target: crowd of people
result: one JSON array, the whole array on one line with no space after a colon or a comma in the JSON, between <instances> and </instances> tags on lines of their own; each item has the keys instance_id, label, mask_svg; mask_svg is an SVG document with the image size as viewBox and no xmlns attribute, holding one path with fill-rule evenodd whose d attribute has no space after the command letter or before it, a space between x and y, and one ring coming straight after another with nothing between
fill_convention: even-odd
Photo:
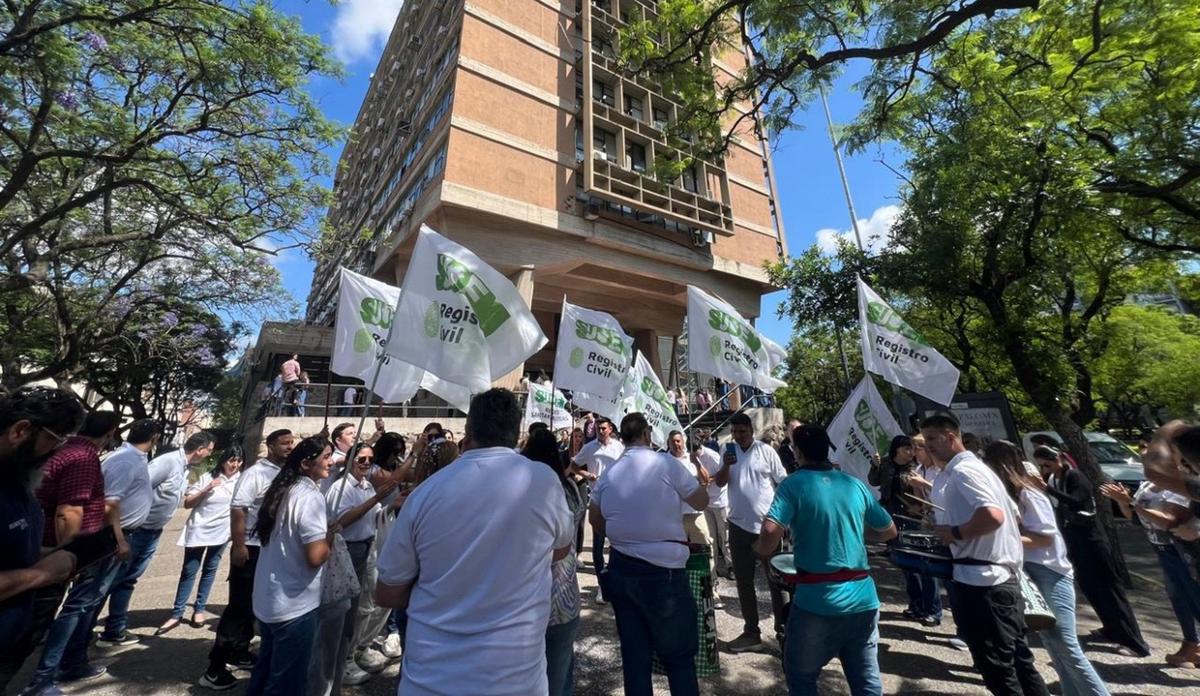
<instances>
[{"instance_id":1,"label":"crowd of people","mask_svg":"<svg viewBox=\"0 0 1200 696\"><path fill-rule=\"evenodd\" d=\"M540 422L521 431L522 410L514 393L499 388L474 396L461 440L435 422L408 439L378 423L367 439L350 422L306 438L281 429L266 435L264 456L251 463L238 445L216 455L211 434L195 432L177 449L156 455L162 424L84 409L73 394L34 386L0 398L0 508L5 556L0 571L0 692L40 649L27 694L55 694L59 684L92 680L106 671L88 658L91 645L117 647L141 640L128 630L130 601L178 507L189 511L177 544L185 548L174 603L156 635L208 621L207 601L228 548L228 603L220 616L200 686L221 691L240 684L236 670L249 671L247 694L338 694L400 658L402 694L571 694L582 601L578 577L588 555L599 582L595 603L611 606L619 640L624 692L650 695L655 657L672 694L698 694L704 612L713 610L717 579L734 581L744 626L719 647L731 653L763 650L755 574L770 574L771 612L790 694L817 694L821 670L836 656L853 694L881 694L878 593L871 572L867 544L903 545L908 534L932 535L948 554L946 575L909 569L907 618L931 627L943 621L943 589L963 648L993 694L1048 694L1029 646L1028 605L1042 603L1052 619L1039 633L1065 694L1108 694L1076 633L1076 583L1103 623L1097 636L1131 657L1149 654L1102 531L1090 481L1053 442L1040 444L1029 463L1016 444L975 439L947 412L925 417L916 435L896 437L863 482L830 463L833 444L823 428L789 421L786 442L768 444L745 413L734 414L724 448L707 431L673 432L660 444L643 414L629 413L619 424L590 415L562 437ZM1200 667L1198 566L1200 427L1172 423L1144 445L1148 482L1134 493L1112 483L1099 488L1128 515L1139 517L1160 562L1184 642L1168 663ZM711 583L690 582L696 559ZM584 520L592 526L592 547L584 554ZM190 473L209 460L213 465L189 483Z\"/></svg>"}]
</instances>

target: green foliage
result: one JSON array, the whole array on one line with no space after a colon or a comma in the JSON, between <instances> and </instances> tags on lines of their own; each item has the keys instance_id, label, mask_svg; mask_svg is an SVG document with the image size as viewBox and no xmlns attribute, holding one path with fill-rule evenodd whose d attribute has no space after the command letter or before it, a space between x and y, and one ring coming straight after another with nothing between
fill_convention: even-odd
<instances>
[{"instance_id":1,"label":"green foliage","mask_svg":"<svg viewBox=\"0 0 1200 696\"><path fill-rule=\"evenodd\" d=\"M775 393L776 402L788 418L799 418L802 422L828 425L849 393L841 359L843 350L849 366L850 389L862 379L863 371L859 346L859 333L855 330L844 334L839 347L836 333L817 329L802 332L793 337L785 364L785 371L781 378L788 384Z\"/></svg>"},{"instance_id":2,"label":"green foliage","mask_svg":"<svg viewBox=\"0 0 1200 696\"><path fill-rule=\"evenodd\" d=\"M1115 309L1101 330L1097 332L1093 366L1095 387L1104 404L1115 411L1123 427L1130 429L1138 426L1138 415L1143 407L1167 409L1173 418L1193 419L1200 400L1200 343L1200 319L1194 316L1176 314L1163 309L1125 305Z\"/></svg>"}]
</instances>

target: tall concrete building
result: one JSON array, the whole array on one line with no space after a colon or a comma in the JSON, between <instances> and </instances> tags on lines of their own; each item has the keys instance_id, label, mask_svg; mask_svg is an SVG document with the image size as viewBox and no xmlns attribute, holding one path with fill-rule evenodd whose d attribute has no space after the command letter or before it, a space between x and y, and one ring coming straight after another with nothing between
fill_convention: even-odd
<instances>
[{"instance_id":1,"label":"tall concrete building","mask_svg":"<svg viewBox=\"0 0 1200 696\"><path fill-rule=\"evenodd\" d=\"M720 295L748 317L758 316L761 295L770 288L763 264L786 254L767 144L745 127L722 162L699 161L674 182L655 178L655 157L682 157L664 136L664 127L675 117L677 105L653 83L622 72L616 61L619 27L654 12L651 0L407 0L397 19L338 167L330 223L336 234L319 260L308 305L308 321L331 324L336 306L339 265L400 285L417 231L423 222L470 249L515 280L552 343L526 364L526 371L550 370L561 299L614 314L655 365L664 366L660 337L679 336L686 311L686 285L696 284ZM744 56L731 52L713 61L719 80L737 73Z\"/></svg>"}]
</instances>

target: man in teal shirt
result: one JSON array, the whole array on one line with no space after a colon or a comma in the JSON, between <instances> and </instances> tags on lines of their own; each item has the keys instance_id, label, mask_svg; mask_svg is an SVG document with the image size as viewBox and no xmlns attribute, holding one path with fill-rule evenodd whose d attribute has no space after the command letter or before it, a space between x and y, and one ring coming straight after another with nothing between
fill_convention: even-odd
<instances>
[{"instance_id":1,"label":"man in teal shirt","mask_svg":"<svg viewBox=\"0 0 1200 696\"><path fill-rule=\"evenodd\" d=\"M787 621L784 663L789 692L793 696L818 695L817 681L823 666L837 656L854 696L883 694L877 656L879 599L870 575L865 540L883 542L898 534L891 518L863 482L834 468L829 459L831 444L825 429L806 425L793 430L793 443L799 469L779 485L754 550L762 556L779 546L786 529L791 528L797 581Z\"/></svg>"}]
</instances>

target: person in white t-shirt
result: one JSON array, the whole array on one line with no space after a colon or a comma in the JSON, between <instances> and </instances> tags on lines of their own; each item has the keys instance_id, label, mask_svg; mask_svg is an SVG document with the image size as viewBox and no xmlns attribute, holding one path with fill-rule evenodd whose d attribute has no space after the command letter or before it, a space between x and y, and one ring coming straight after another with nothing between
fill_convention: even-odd
<instances>
[{"instance_id":1,"label":"person in white t-shirt","mask_svg":"<svg viewBox=\"0 0 1200 696\"><path fill-rule=\"evenodd\" d=\"M254 666L257 657L249 650L256 624L253 613L252 602L255 574L260 551L259 541L253 533L259 509L269 486L293 450L295 440L290 430L282 429L270 433L266 439L267 457L244 469L233 488L230 504L230 541L229 601L218 622L214 644L209 656L209 666L198 682L201 687L216 690L228 690L239 682L226 665L247 669Z\"/></svg>"},{"instance_id":2,"label":"person in white t-shirt","mask_svg":"<svg viewBox=\"0 0 1200 696\"><path fill-rule=\"evenodd\" d=\"M677 461L686 473L695 478L707 490L710 480L708 472L701 466L694 463L687 449L682 431L671 431L668 435L668 454ZM681 505L682 520L687 538L690 543L699 544L711 547L711 536L702 510L696 510L684 501Z\"/></svg>"},{"instance_id":3,"label":"person in white t-shirt","mask_svg":"<svg viewBox=\"0 0 1200 696\"><path fill-rule=\"evenodd\" d=\"M1029 473L1023 461L1021 450L1011 442L1000 441L989 444L983 451L983 460L1000 478L1010 499L1019 506L1021 539L1024 547L1024 571L1045 599L1056 619L1054 628L1040 632L1040 638L1060 679L1063 693L1084 696L1109 696L1107 687L1083 652L1076 632L1076 601L1074 583L1074 570L1067 556L1066 546L1056 522L1055 512L1050 500L1044 492L1045 484L1040 477Z\"/></svg>"},{"instance_id":4,"label":"person in white t-shirt","mask_svg":"<svg viewBox=\"0 0 1200 696\"><path fill-rule=\"evenodd\" d=\"M241 446L233 445L221 454L215 467L204 474L186 490L183 506L191 511L178 540L178 545L185 548L183 563L171 616L154 634L161 635L176 628L181 622L198 572L200 577L191 624L198 627L204 625L207 599L230 536L230 505L234 488L239 477L244 458Z\"/></svg>"},{"instance_id":5,"label":"person in white t-shirt","mask_svg":"<svg viewBox=\"0 0 1200 696\"><path fill-rule=\"evenodd\" d=\"M939 461L946 461L943 511L937 511L935 530L955 558L951 599L954 617L985 685L993 694L1049 695L1045 684L1037 669L1027 644L1022 599L1017 574L1023 561L1023 552L1016 507L1010 499L999 477L963 445L957 419L949 413L938 412L921 421L921 431L930 454Z\"/></svg>"},{"instance_id":6,"label":"person in white t-shirt","mask_svg":"<svg viewBox=\"0 0 1200 696\"><path fill-rule=\"evenodd\" d=\"M593 486L600 480L607 468L617 461L624 452L624 447L616 436L614 423L607 418L598 418L596 429L598 438L585 444L574 459L576 466L587 468L583 475L591 481ZM594 532L592 543L592 558L594 569L597 575L603 572L605 565L604 551L605 537ZM599 604L605 604L603 593L598 587L595 600Z\"/></svg>"},{"instance_id":7,"label":"person in white t-shirt","mask_svg":"<svg viewBox=\"0 0 1200 696\"><path fill-rule=\"evenodd\" d=\"M317 484L329 475L332 446L323 437L309 437L297 444L266 490L253 531L261 544L253 591L253 610L262 632L259 658L253 669L246 692L247 696L267 694L306 694L313 651L329 651L336 647L317 643L314 638L318 622L323 567L331 553L331 532L327 527L326 501Z\"/></svg>"},{"instance_id":8,"label":"person in white t-shirt","mask_svg":"<svg viewBox=\"0 0 1200 696\"><path fill-rule=\"evenodd\" d=\"M746 413L738 413L730 418L732 438L724 453L722 467L713 478L718 486L727 486L729 506L728 511L728 531L730 551L744 625L742 634L725 645L726 650L736 653L762 649L758 604L754 578L758 567L767 572L765 563L759 560L753 548L761 530L761 525L773 501L776 487L787 476L777 452L769 445L755 439L753 423ZM782 637L785 630L784 599L780 591L772 586L770 592L776 636Z\"/></svg>"},{"instance_id":9,"label":"person in white t-shirt","mask_svg":"<svg viewBox=\"0 0 1200 696\"><path fill-rule=\"evenodd\" d=\"M377 604L407 610L407 629L401 683L404 696L435 694L546 694L548 689L545 637L551 610L551 564L570 553L575 528L557 475L548 467L514 452L523 413L514 394L507 389L493 389L473 397L466 423L467 452L416 487L404 501L378 556Z\"/></svg>"},{"instance_id":10,"label":"person in white t-shirt","mask_svg":"<svg viewBox=\"0 0 1200 696\"><path fill-rule=\"evenodd\" d=\"M650 449L652 430L642 413L630 413L621 420L621 438L628 449L596 485L589 505L594 532L606 534L612 543L611 563L599 577L613 606L621 648L624 690L629 696L651 695L651 656L658 655L666 673L672 695L698 694L695 660L699 639L695 605L684 568L690 554L679 506L686 503L692 510L703 511L709 502L706 488L673 457Z\"/></svg>"},{"instance_id":11,"label":"person in white t-shirt","mask_svg":"<svg viewBox=\"0 0 1200 696\"><path fill-rule=\"evenodd\" d=\"M728 523L727 516L728 498L726 487L718 484L715 479L716 474L723 466L718 454L710 448L705 446L703 440L697 437L690 449L690 459L693 465L703 468L708 475L709 482L707 489L710 501L704 513L707 528L712 538L713 560L716 575L733 580L732 564L728 542Z\"/></svg>"}]
</instances>

